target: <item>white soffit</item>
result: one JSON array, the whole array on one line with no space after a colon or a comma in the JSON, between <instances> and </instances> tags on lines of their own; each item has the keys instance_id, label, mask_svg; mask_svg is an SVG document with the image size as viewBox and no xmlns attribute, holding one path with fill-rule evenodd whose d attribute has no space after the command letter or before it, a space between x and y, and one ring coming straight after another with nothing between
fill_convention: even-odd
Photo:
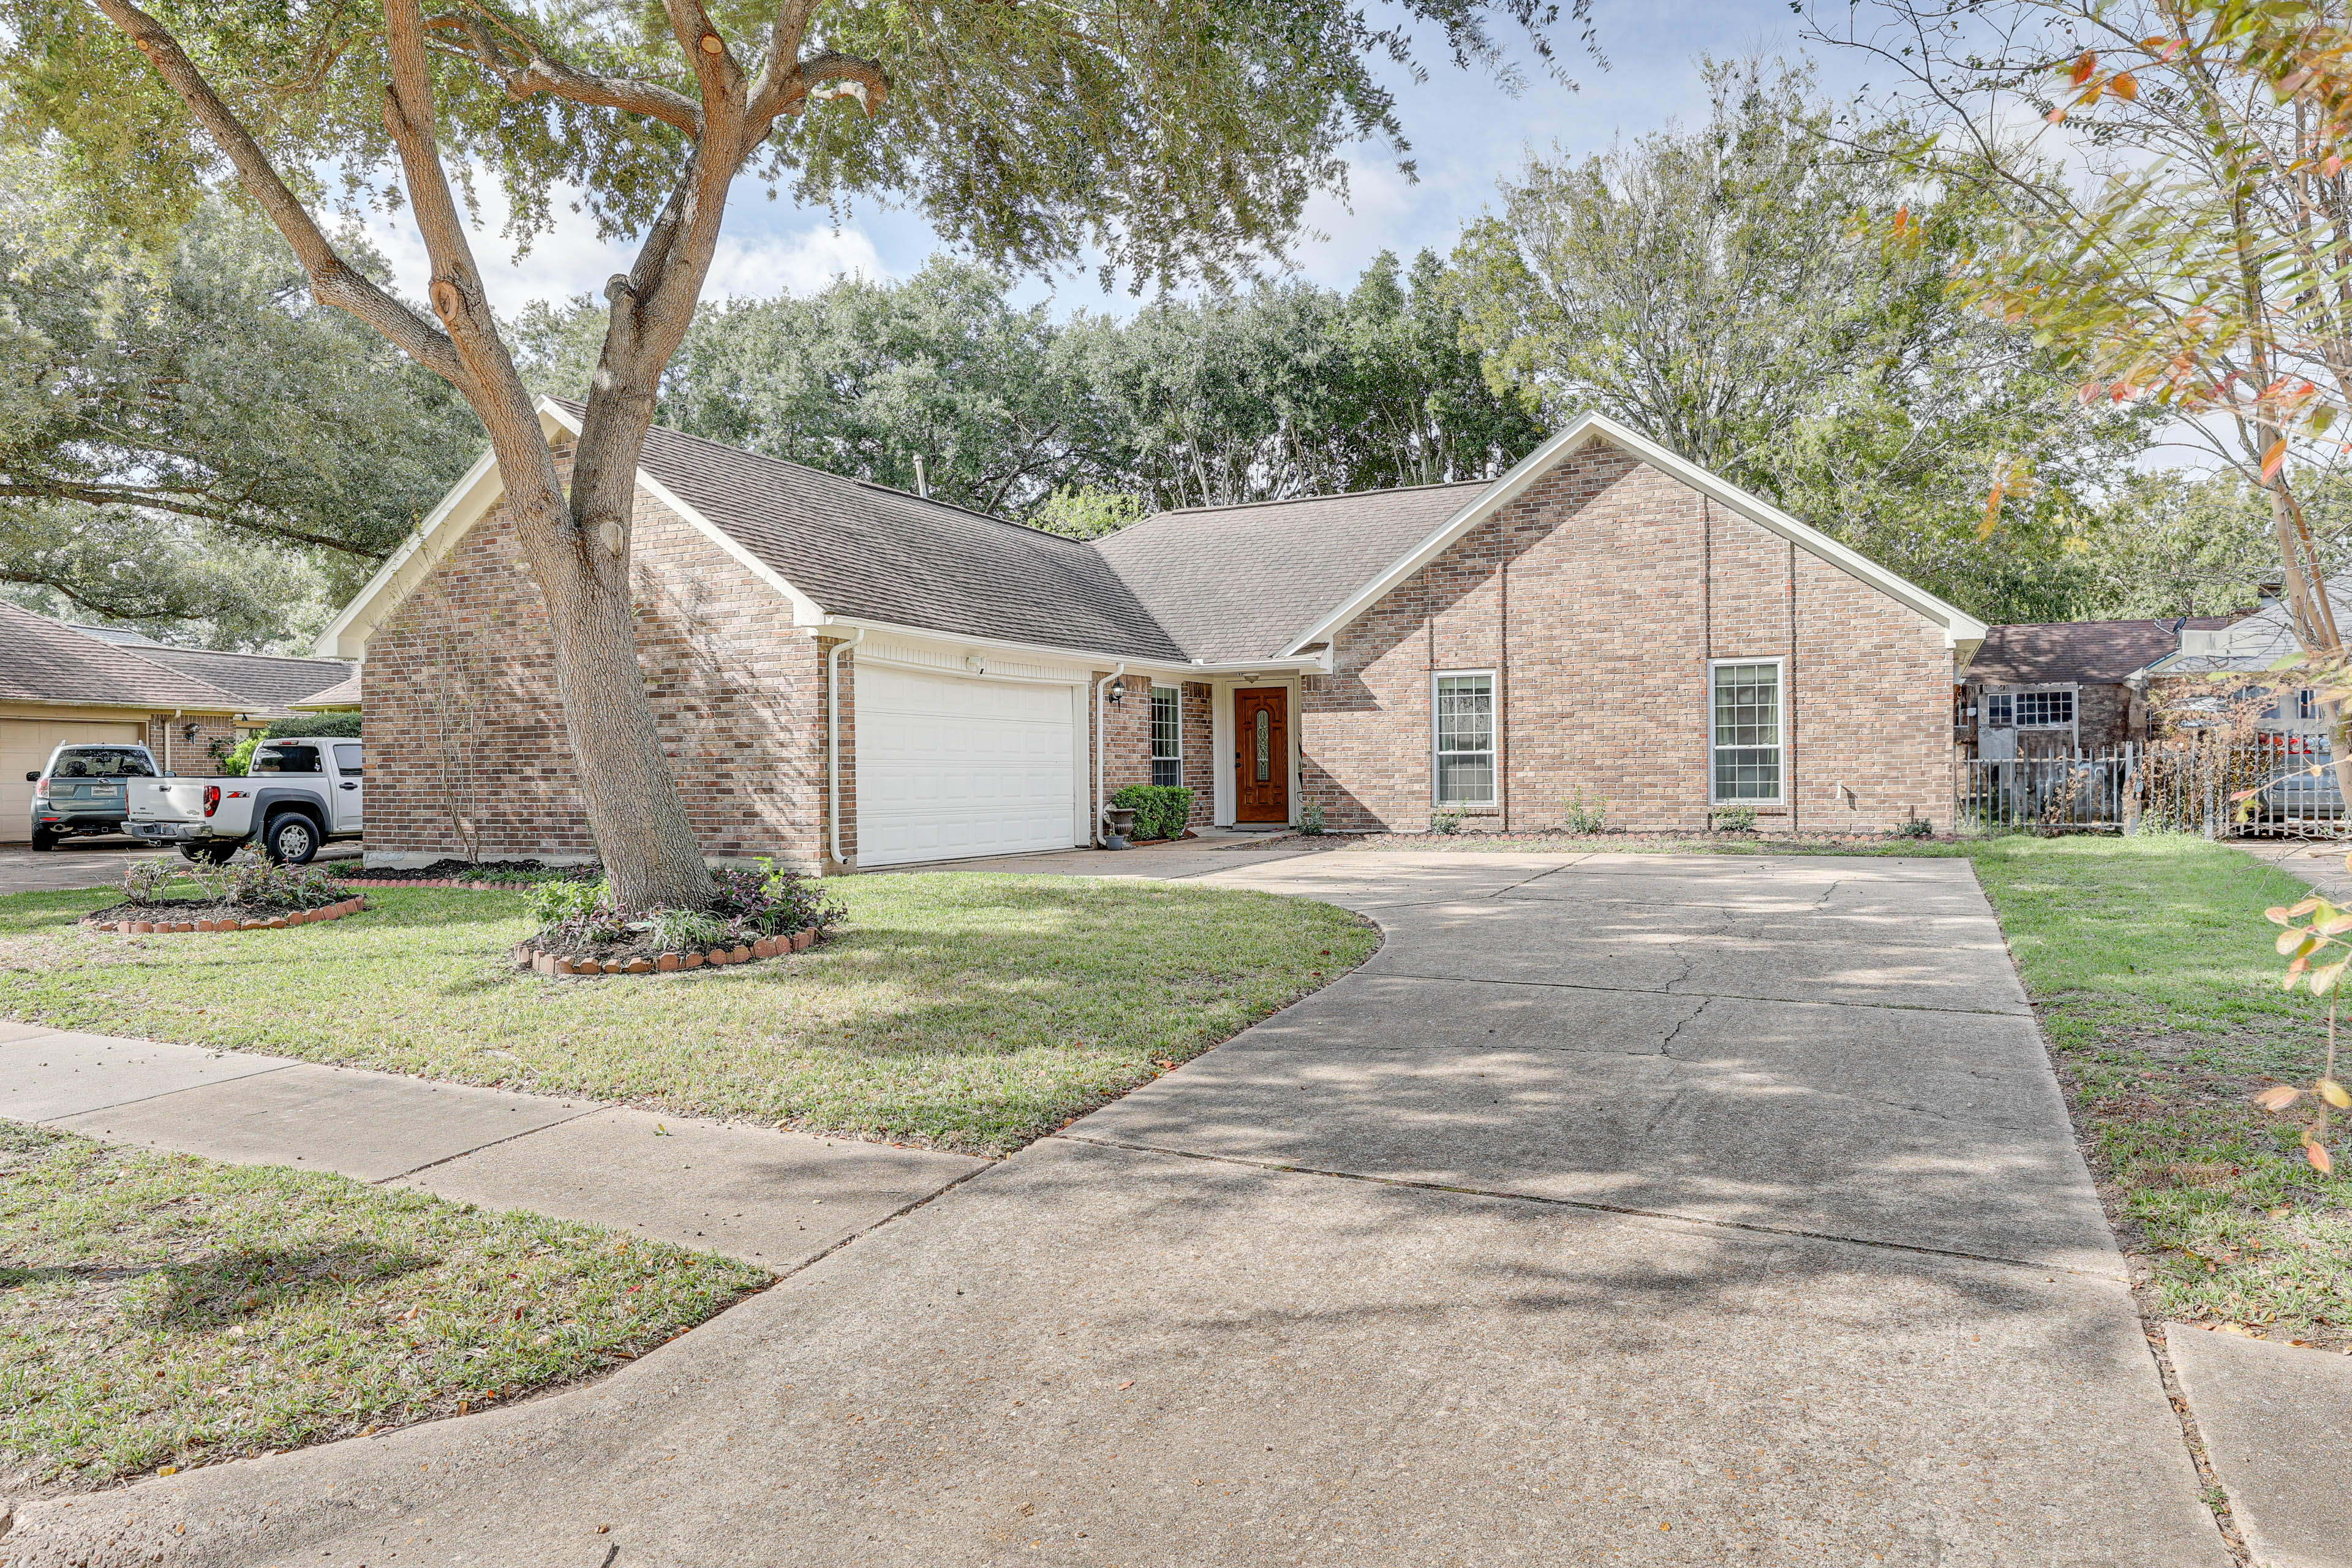
<instances>
[{"instance_id":1,"label":"white soffit","mask_svg":"<svg viewBox=\"0 0 2352 1568\"><path fill-rule=\"evenodd\" d=\"M1943 630L1948 646L1970 652L1988 632L1986 625L1743 489L1687 461L1651 439L1601 414L1588 411L1473 499L1423 542L1322 620L1297 637L1285 653L1295 657L1307 645L1326 639L1371 607L1448 547L1534 485L1564 456L1590 441L1606 441L1751 521L1794 542L1822 560L1913 609Z\"/></svg>"}]
</instances>

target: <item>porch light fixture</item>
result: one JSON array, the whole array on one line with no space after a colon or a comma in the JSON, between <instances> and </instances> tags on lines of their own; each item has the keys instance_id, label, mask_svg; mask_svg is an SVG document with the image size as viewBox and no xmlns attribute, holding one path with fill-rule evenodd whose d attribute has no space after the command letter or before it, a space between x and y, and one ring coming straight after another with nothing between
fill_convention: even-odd
<instances>
[{"instance_id":1,"label":"porch light fixture","mask_svg":"<svg viewBox=\"0 0 2352 1568\"><path fill-rule=\"evenodd\" d=\"M1125 692L1124 678L1114 677L1106 689L1106 694L1108 703L1114 707L1119 706Z\"/></svg>"},{"instance_id":2,"label":"porch light fixture","mask_svg":"<svg viewBox=\"0 0 2352 1568\"><path fill-rule=\"evenodd\" d=\"M183 739L193 742L198 734L199 725L194 722L187 722L183 727Z\"/></svg>"}]
</instances>

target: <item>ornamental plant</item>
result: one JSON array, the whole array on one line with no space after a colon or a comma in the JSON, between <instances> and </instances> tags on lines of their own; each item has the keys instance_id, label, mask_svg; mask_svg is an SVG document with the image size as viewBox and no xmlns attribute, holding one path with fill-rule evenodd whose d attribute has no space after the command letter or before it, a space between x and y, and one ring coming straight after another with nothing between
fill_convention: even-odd
<instances>
[{"instance_id":1,"label":"ornamental plant","mask_svg":"<svg viewBox=\"0 0 2352 1568\"><path fill-rule=\"evenodd\" d=\"M2310 1117L2299 1140L2306 1161L2322 1174L2332 1173L2333 1160L2326 1144L2330 1110L2352 1108L2352 1095L2336 1078L2336 1020L2338 987L2347 965L2352 965L2352 945L2343 939L2352 929L2352 911L2315 895L2291 906L2275 906L2265 911L2269 919L2284 928L2276 940L2276 952L2288 961L2282 985L2290 992L2300 986L2328 1000L2326 1068L2311 1085L2278 1084L2260 1091L2253 1099L2263 1109L2275 1114L2285 1113L2309 1097Z\"/></svg>"}]
</instances>

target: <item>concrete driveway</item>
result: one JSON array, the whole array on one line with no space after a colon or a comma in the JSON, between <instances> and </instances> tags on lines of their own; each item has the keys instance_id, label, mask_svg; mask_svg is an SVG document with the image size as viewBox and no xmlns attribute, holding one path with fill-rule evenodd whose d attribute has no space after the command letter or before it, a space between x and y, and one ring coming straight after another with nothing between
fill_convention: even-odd
<instances>
[{"instance_id":1,"label":"concrete driveway","mask_svg":"<svg viewBox=\"0 0 2352 1568\"><path fill-rule=\"evenodd\" d=\"M1333 854L1293 857L1173 851L1117 868L1317 895L1367 911L1389 938L1366 968L1192 1064L838 1249L708 1326L594 1385L507 1409L27 1510L0 1555L32 1563L539 1563L598 1568L823 1563L1317 1564L1653 1563L2221 1564L2226 1563L1998 932L1964 863L1866 859ZM1099 871L1102 856L1022 863L1022 869Z\"/></svg>"}]
</instances>

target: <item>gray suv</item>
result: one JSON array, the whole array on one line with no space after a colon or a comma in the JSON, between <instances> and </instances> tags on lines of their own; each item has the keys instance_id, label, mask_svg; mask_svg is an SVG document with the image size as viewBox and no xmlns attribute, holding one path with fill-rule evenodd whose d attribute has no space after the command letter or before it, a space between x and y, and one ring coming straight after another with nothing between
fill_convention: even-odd
<instances>
[{"instance_id":1,"label":"gray suv","mask_svg":"<svg viewBox=\"0 0 2352 1568\"><path fill-rule=\"evenodd\" d=\"M33 849L50 850L61 837L123 834L127 805L125 779L159 776L151 753L142 746L117 743L68 743L56 748L45 768L25 775L34 785L31 805L30 837Z\"/></svg>"}]
</instances>

